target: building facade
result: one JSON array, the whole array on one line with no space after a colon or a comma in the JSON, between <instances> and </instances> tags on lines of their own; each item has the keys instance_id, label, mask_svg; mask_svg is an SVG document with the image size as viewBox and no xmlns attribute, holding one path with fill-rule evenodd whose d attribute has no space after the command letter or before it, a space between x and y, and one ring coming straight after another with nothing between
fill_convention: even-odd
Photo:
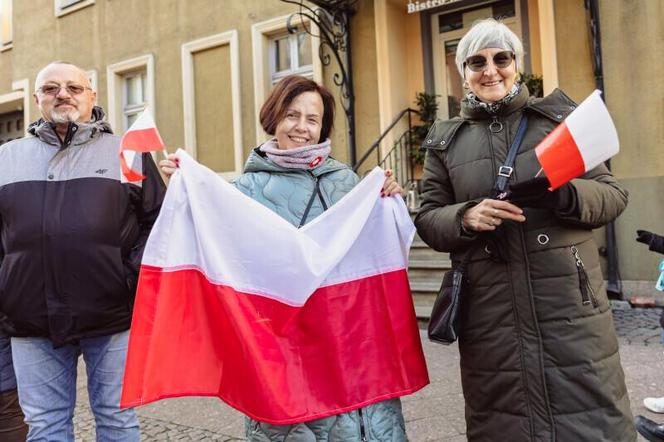
<instances>
[{"instance_id":1,"label":"building facade","mask_svg":"<svg viewBox=\"0 0 664 442\"><path fill-rule=\"evenodd\" d=\"M52 60L70 61L86 69L115 131L122 133L144 107L149 107L170 150L183 146L201 162L227 178L238 175L250 150L266 138L258 123L259 108L273 83L289 73L298 73L325 83L336 96L340 95L333 76L340 71L334 60L327 66L322 63L318 51L325 43L305 30L317 34L315 24L300 15L290 21L298 30L289 34L287 27L290 15L302 9L296 4L275 0L0 0L0 144L21 135L38 114L33 97L35 76L39 69ZM616 124L621 141L621 153L611 161L612 170L631 192L629 208L615 224L620 278L624 283L624 295L651 293L658 257L633 241L637 227L664 233L664 158L661 145L664 135L664 84L654 78L664 64L664 3L660 0L598 0L602 71L598 72L589 13L583 0L346 0L354 9L348 32L354 92L355 156L360 158L403 109L413 106L416 93L425 91L439 95L439 119L455 115L464 92L453 60L457 43L476 19L498 16L523 39L526 55L522 72L542 76L544 94L558 87L579 102L595 89L597 76L602 75L606 101ZM346 161L351 158L345 113L339 103L333 140L333 156ZM401 121L380 144L384 154L405 127ZM317 0L306 4L332 5L345 2ZM597 231L598 239L603 243L604 231Z\"/></svg>"}]
</instances>

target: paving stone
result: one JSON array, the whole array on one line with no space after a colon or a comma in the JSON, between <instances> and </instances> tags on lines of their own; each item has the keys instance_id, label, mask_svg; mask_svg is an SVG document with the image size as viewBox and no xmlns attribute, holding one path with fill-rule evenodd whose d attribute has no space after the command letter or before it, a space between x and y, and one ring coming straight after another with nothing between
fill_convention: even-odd
<instances>
[{"instance_id":1,"label":"paving stone","mask_svg":"<svg viewBox=\"0 0 664 442\"><path fill-rule=\"evenodd\" d=\"M444 346L428 342L422 332L423 345L432 383L421 391L402 400L408 434L411 442L435 441L452 442L466 441L463 399L459 377L459 357L457 345ZM243 417L222 402L206 398L179 398L160 402L143 407L138 410L142 441L206 441L237 442L243 440ZM620 302L612 305L614 324L621 348L620 352L634 414L643 414L652 419L661 421L663 417L648 412L642 405L643 397L664 395L664 385L661 381L661 374L664 369L664 356L660 342L660 332L659 319L662 308L630 308ZM79 365L78 400L74 420L76 442L95 441L95 429L94 420L87 401L83 368Z\"/></svg>"}]
</instances>

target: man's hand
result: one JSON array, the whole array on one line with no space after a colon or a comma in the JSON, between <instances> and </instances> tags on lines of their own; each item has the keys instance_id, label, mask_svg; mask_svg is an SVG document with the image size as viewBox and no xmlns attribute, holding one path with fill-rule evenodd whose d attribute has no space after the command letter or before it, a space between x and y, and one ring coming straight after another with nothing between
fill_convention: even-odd
<instances>
[{"instance_id":1,"label":"man's hand","mask_svg":"<svg viewBox=\"0 0 664 442\"><path fill-rule=\"evenodd\" d=\"M649 250L664 254L664 237L645 230L637 230L637 236L636 241L649 245Z\"/></svg>"}]
</instances>

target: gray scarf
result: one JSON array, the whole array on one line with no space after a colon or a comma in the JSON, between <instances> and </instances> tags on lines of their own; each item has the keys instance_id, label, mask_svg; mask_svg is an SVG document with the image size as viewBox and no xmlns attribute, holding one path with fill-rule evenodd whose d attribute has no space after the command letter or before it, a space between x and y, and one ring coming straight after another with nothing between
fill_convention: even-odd
<instances>
[{"instance_id":1,"label":"gray scarf","mask_svg":"<svg viewBox=\"0 0 664 442\"><path fill-rule=\"evenodd\" d=\"M260 151L264 152L270 160L281 166L286 168L303 169L313 169L325 162L329 155L331 150L331 143L329 139L321 143L292 149L279 149L277 145L276 139L272 139L260 146Z\"/></svg>"},{"instance_id":2,"label":"gray scarf","mask_svg":"<svg viewBox=\"0 0 664 442\"><path fill-rule=\"evenodd\" d=\"M496 102L488 103L479 100L475 94L471 92L467 92L466 98L470 107L474 109L480 108L485 110L489 115L497 115L503 107L514 99L519 93L521 89L521 83L515 83L508 94L504 97Z\"/></svg>"}]
</instances>

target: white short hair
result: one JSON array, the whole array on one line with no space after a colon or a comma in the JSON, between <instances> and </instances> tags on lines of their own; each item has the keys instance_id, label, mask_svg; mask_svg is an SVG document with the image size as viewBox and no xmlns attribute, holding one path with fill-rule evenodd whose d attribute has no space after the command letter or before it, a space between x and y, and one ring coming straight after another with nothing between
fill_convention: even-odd
<instances>
[{"instance_id":1,"label":"white short hair","mask_svg":"<svg viewBox=\"0 0 664 442\"><path fill-rule=\"evenodd\" d=\"M511 51L515 54L517 73L519 69L523 69L523 46L519 38L503 23L492 18L476 21L471 28L463 37L458 44L455 61L459 72L464 79L464 63L467 58L486 48L500 48Z\"/></svg>"}]
</instances>

